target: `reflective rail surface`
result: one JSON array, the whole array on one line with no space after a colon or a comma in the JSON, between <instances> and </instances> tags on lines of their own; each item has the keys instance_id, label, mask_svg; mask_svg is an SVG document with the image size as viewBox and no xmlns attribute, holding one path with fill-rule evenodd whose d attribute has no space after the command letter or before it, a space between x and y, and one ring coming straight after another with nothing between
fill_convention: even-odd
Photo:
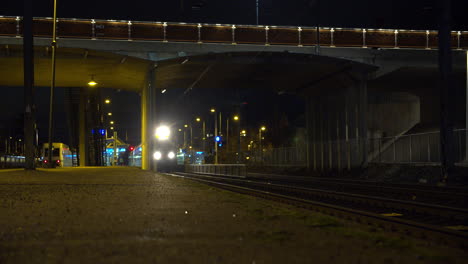
<instances>
[{"instance_id":1,"label":"reflective rail surface","mask_svg":"<svg viewBox=\"0 0 468 264\"><path fill-rule=\"evenodd\" d=\"M57 37L62 38L97 39L178 42L213 43L272 45L307 46L317 45L316 28L308 27L276 26L261 26L222 24L199 24L135 21L86 19L57 19ZM423 30L389 29L337 28L320 27L319 32L319 41L321 46L336 47L361 47L431 49L437 48L438 42L437 31ZM10 17L0 16L0 36L22 37L22 17ZM52 18L34 18L33 31L35 37L52 37ZM468 31L453 31L451 41L453 49L468 49Z\"/></svg>"}]
</instances>

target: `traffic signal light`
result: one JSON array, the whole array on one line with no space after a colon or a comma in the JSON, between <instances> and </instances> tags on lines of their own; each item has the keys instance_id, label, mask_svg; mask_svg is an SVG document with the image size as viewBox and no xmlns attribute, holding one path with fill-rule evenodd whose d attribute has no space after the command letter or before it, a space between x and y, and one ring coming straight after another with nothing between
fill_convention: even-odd
<instances>
[{"instance_id":1,"label":"traffic signal light","mask_svg":"<svg viewBox=\"0 0 468 264\"><path fill-rule=\"evenodd\" d=\"M129 151L133 151L134 150L134 146L129 146Z\"/></svg>"}]
</instances>

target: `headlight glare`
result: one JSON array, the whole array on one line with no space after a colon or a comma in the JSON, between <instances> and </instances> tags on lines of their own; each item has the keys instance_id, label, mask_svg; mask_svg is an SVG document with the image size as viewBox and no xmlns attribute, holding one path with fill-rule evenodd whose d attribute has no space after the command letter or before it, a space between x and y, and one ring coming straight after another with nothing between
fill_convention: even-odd
<instances>
[{"instance_id":1,"label":"headlight glare","mask_svg":"<svg viewBox=\"0 0 468 264\"><path fill-rule=\"evenodd\" d=\"M170 128L168 126L162 125L156 129L155 135L158 140L168 140L170 135Z\"/></svg>"},{"instance_id":2,"label":"headlight glare","mask_svg":"<svg viewBox=\"0 0 468 264\"><path fill-rule=\"evenodd\" d=\"M156 151L155 153L154 151L153 158L156 160L160 160L162 156L161 152L160 151Z\"/></svg>"},{"instance_id":3,"label":"headlight glare","mask_svg":"<svg viewBox=\"0 0 468 264\"><path fill-rule=\"evenodd\" d=\"M171 159L173 159L175 157L175 153L171 151L168 153L168 158Z\"/></svg>"}]
</instances>

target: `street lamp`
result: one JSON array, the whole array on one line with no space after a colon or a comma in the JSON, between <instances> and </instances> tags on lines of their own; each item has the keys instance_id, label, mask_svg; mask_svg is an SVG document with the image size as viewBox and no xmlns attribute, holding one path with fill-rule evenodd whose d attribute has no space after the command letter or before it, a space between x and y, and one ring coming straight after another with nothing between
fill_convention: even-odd
<instances>
[{"instance_id":1,"label":"street lamp","mask_svg":"<svg viewBox=\"0 0 468 264\"><path fill-rule=\"evenodd\" d=\"M110 99L106 99L105 102L106 104L110 104L111 102L111 100Z\"/></svg>"},{"instance_id":2,"label":"street lamp","mask_svg":"<svg viewBox=\"0 0 468 264\"><path fill-rule=\"evenodd\" d=\"M239 163L240 163L240 158L241 146L240 141L241 143L240 134L240 122L238 122L237 129L238 142L237 143L237 155L236 162ZM234 121L240 121L240 117L238 115L234 115L233 117Z\"/></svg>"},{"instance_id":3,"label":"street lamp","mask_svg":"<svg viewBox=\"0 0 468 264\"><path fill-rule=\"evenodd\" d=\"M203 152L205 152L205 143L206 137L205 124L205 120L203 120L202 125L202 140ZM197 117L196 120L197 122L201 122L202 121L200 117Z\"/></svg>"},{"instance_id":4,"label":"street lamp","mask_svg":"<svg viewBox=\"0 0 468 264\"><path fill-rule=\"evenodd\" d=\"M259 130L259 140L260 152L261 162L263 162L263 153L262 138L262 131L265 131L266 129L266 127L265 126L261 126Z\"/></svg>"},{"instance_id":5,"label":"street lamp","mask_svg":"<svg viewBox=\"0 0 468 264\"><path fill-rule=\"evenodd\" d=\"M94 82L94 76L91 76L91 79L88 83L89 86L92 87L96 86L98 84L95 80Z\"/></svg>"},{"instance_id":6,"label":"street lamp","mask_svg":"<svg viewBox=\"0 0 468 264\"><path fill-rule=\"evenodd\" d=\"M215 108L211 108L210 111L212 113L214 113L214 138L216 139L218 133L217 124L217 119L216 110ZM218 164L218 143L215 139L214 141L215 157L214 164Z\"/></svg>"}]
</instances>

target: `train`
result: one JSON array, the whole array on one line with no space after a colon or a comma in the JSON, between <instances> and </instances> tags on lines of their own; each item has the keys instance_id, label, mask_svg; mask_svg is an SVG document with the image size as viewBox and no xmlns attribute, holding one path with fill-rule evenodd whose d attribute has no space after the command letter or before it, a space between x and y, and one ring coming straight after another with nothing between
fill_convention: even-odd
<instances>
[{"instance_id":1,"label":"train","mask_svg":"<svg viewBox=\"0 0 468 264\"><path fill-rule=\"evenodd\" d=\"M176 142L171 132L171 127L167 125L162 124L155 129L156 147L153 153L153 159L155 160L156 164L157 171L162 172L169 172L177 170L177 147Z\"/></svg>"},{"instance_id":2,"label":"train","mask_svg":"<svg viewBox=\"0 0 468 264\"><path fill-rule=\"evenodd\" d=\"M61 167L59 168L68 167L73 167L73 161L76 157L71 151L68 145L62 143L58 143L54 142L52 145L52 158L50 161L48 158L49 150L48 143L44 143L41 152L41 156L39 160L41 167Z\"/></svg>"}]
</instances>

